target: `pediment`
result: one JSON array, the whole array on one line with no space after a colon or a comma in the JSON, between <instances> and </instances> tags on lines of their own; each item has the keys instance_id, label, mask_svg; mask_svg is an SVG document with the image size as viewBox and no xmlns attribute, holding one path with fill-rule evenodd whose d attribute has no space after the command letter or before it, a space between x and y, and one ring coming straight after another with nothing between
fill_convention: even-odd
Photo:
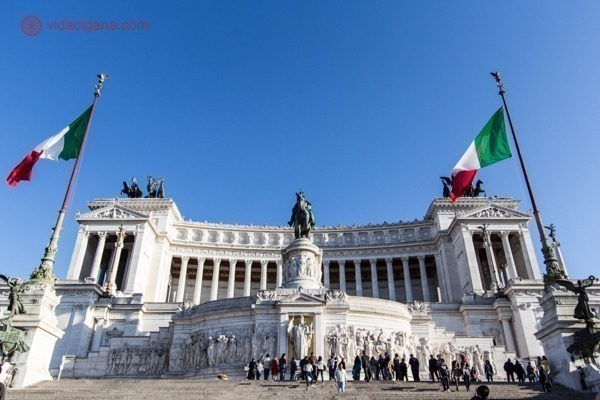
<instances>
[{"instance_id":1,"label":"pediment","mask_svg":"<svg viewBox=\"0 0 600 400\"><path fill-rule=\"evenodd\" d=\"M325 303L324 299L313 295L301 292L298 292L288 296L280 298L281 303L292 303L313 304L318 304L320 305Z\"/></svg>"},{"instance_id":2,"label":"pediment","mask_svg":"<svg viewBox=\"0 0 600 400\"><path fill-rule=\"evenodd\" d=\"M489 205L473 210L457 211L457 217L461 219L478 219L476 218L485 219L528 219L532 216L529 214L492 203Z\"/></svg>"},{"instance_id":3,"label":"pediment","mask_svg":"<svg viewBox=\"0 0 600 400\"><path fill-rule=\"evenodd\" d=\"M133 219L140 219L147 220L149 216L147 213L132 210L117 204L99 208L83 214L76 213L77 220L103 219L108 220Z\"/></svg>"}]
</instances>

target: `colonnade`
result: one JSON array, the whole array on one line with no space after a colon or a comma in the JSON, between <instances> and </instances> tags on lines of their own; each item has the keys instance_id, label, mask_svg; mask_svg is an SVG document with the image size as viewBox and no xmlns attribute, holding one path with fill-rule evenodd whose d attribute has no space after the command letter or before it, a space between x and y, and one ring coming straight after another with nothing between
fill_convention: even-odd
<instances>
[{"instance_id":1,"label":"colonnade","mask_svg":"<svg viewBox=\"0 0 600 400\"><path fill-rule=\"evenodd\" d=\"M379 298L395 301L411 302L417 300L428 302L433 301L442 301L446 295L444 280L438 277L442 269L439 264L439 258L432 255L417 255L380 259L355 259L351 260L327 259L323 260L323 285L328 288L338 288L352 295ZM246 260L182 256L173 255L170 263L171 283L166 295L166 301L182 302L190 301L196 304L206 301L236 297L236 288L238 288L237 296L252 296L252 288L261 290L279 288L282 283L282 260ZM353 263L354 270L353 276L346 277L346 270ZM432 283L438 289L438 293L431 294ZM244 267L244 274L237 273L242 263ZM275 274L270 274L268 279L268 270L272 270L275 263ZM202 295L202 290L209 290L209 295ZM369 279L363 285L363 275ZM206 273L207 264L212 273ZM243 293L239 291L243 281ZM335 282L330 278L335 275ZM397 291L403 292L401 297ZM419 263L415 265L414 260Z\"/></svg>"}]
</instances>

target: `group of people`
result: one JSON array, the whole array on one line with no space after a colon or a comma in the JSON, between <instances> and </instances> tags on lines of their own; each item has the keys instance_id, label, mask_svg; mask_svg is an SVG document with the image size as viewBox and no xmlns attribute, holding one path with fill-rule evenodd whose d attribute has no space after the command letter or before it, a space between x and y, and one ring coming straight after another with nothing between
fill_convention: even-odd
<instances>
[{"instance_id":1,"label":"group of people","mask_svg":"<svg viewBox=\"0 0 600 400\"><path fill-rule=\"evenodd\" d=\"M285 381L289 370L289 380L305 380L307 389L314 388L320 376L322 384L325 382L324 372L328 371L328 380L336 382L339 392L344 392L347 379L345 363L343 358L340 359L333 353L326 363L322 356L316 357L314 353L298 360L294 357L288 362L285 352L280 358L274 357L271 359L268 353L263 361L261 358L257 361L253 358L247 367L248 372L247 379L252 380L260 380L262 376L264 380L268 380L270 374L272 380Z\"/></svg>"},{"instance_id":2,"label":"group of people","mask_svg":"<svg viewBox=\"0 0 600 400\"><path fill-rule=\"evenodd\" d=\"M332 353L326 362L322 356L317 357L313 353L298 360L294 357L288 362L285 352L279 358L275 356L271 359L269 354L263 359L257 361L253 358L249 364L247 379L256 380L264 379L285 380L289 372L289 380L305 380L307 389L314 387L320 376L322 384L325 380L325 371L328 371L328 381L335 381L340 392L344 392L347 378L345 360ZM361 370L364 374L364 380L368 382L372 380L385 380L408 381L408 370L410 366L414 381L420 381L419 370L419 360L411 353L408 362L396 353L393 359L386 353L376 358L363 352L362 356L356 355L352 369L352 379L356 381L360 380ZM428 366L431 381L441 381L443 392L450 392L450 386L453 382L456 391L460 390L460 381L463 381L468 393L472 382L481 382L477 369L470 365L465 355L460 355L459 360L452 360L450 367L441 356L430 355ZM503 366L507 376L507 382L515 382L515 374L519 382L525 382L525 376L532 382L539 381L544 391L551 391L552 387L549 376L550 372L546 356L538 357L536 368L530 360L526 368L516 359L514 364L509 358ZM494 368L490 360L486 360L484 366L484 372L488 382L494 382ZM477 388L485 388L489 394L487 386L482 385Z\"/></svg>"},{"instance_id":3,"label":"group of people","mask_svg":"<svg viewBox=\"0 0 600 400\"><path fill-rule=\"evenodd\" d=\"M525 382L526 376L529 382L539 382L541 385L544 392L552 390L552 384L550 380L550 369L546 356L540 356L538 359L535 367L530 360L525 368L524 368L521 362L515 359L514 363L509 359L505 362L504 367L507 377L507 382L515 382L515 374L519 382Z\"/></svg>"}]
</instances>

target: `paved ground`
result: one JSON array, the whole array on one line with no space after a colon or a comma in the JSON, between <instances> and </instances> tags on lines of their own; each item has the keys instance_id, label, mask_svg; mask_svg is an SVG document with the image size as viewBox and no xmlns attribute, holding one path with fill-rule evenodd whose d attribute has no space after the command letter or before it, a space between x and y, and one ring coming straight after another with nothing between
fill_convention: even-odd
<instances>
[{"instance_id":1,"label":"paved ground","mask_svg":"<svg viewBox=\"0 0 600 400\"><path fill-rule=\"evenodd\" d=\"M259 381L181 380L174 379L148 380L135 379L123 380L67 380L44 382L25 389L9 389L6 400L150 400L157 399L176 400L249 399L254 400L280 397L285 400L313 398L326 399L336 398L374 400L399 399L413 400L458 399L469 399L473 396L476 385L471 385L471 392L467 393L464 384L457 393L453 387L451 393L443 393L438 383L424 382L369 382L348 383L346 392L339 395L333 382L318 383L315 387L307 390L305 384L297 382ZM551 393L543 393L539 385L534 383L516 384L490 383L491 394L490 399L529 399L562 400L570 399L583 400L595 400L597 394L571 391L557 386Z\"/></svg>"}]
</instances>

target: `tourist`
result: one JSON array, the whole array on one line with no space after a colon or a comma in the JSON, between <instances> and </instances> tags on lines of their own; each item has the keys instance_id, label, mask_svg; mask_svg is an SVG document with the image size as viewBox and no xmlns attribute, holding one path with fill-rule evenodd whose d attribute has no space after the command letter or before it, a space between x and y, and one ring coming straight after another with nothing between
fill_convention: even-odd
<instances>
[{"instance_id":1,"label":"tourist","mask_svg":"<svg viewBox=\"0 0 600 400\"><path fill-rule=\"evenodd\" d=\"M345 371L344 365L340 363L338 368L336 371L335 376L335 380L338 386L338 392L345 392L345 386L347 378L346 369Z\"/></svg>"},{"instance_id":2,"label":"tourist","mask_svg":"<svg viewBox=\"0 0 600 400\"><path fill-rule=\"evenodd\" d=\"M530 383L531 382L535 382L536 378L536 376L535 369L530 360L527 366L527 375Z\"/></svg>"},{"instance_id":3,"label":"tourist","mask_svg":"<svg viewBox=\"0 0 600 400\"><path fill-rule=\"evenodd\" d=\"M479 374L474 366L471 369L470 374L470 378L472 382L476 382L479 383L480 381L480 379Z\"/></svg>"},{"instance_id":4,"label":"tourist","mask_svg":"<svg viewBox=\"0 0 600 400\"><path fill-rule=\"evenodd\" d=\"M251 361L248 366L248 372L247 379L250 380L254 380L255 378L257 366L257 364L254 358L252 358Z\"/></svg>"},{"instance_id":5,"label":"tourist","mask_svg":"<svg viewBox=\"0 0 600 400\"><path fill-rule=\"evenodd\" d=\"M510 382L512 379L512 382L515 382L514 377L514 365L509 358L505 363L504 365L504 369L506 373L507 377L507 382Z\"/></svg>"},{"instance_id":6,"label":"tourist","mask_svg":"<svg viewBox=\"0 0 600 400\"><path fill-rule=\"evenodd\" d=\"M375 380L378 381L380 380L381 374L380 376L383 359L383 358L380 354L377 359L373 356L370 361L371 362L371 366L372 372L375 377Z\"/></svg>"},{"instance_id":7,"label":"tourist","mask_svg":"<svg viewBox=\"0 0 600 400\"><path fill-rule=\"evenodd\" d=\"M437 360L435 359L433 354L431 354L430 357L428 364L429 372L430 377L431 381L436 381L436 379L439 380L439 376L437 370Z\"/></svg>"},{"instance_id":8,"label":"tourist","mask_svg":"<svg viewBox=\"0 0 600 400\"><path fill-rule=\"evenodd\" d=\"M352 371L352 376L354 381L359 381L360 379L360 373L362 365L360 357L357 355L355 358Z\"/></svg>"},{"instance_id":9,"label":"tourist","mask_svg":"<svg viewBox=\"0 0 600 400\"><path fill-rule=\"evenodd\" d=\"M310 387L315 387L314 383L315 381L313 373L313 366L310 362L308 358L307 356L303 367L303 369L307 387L307 391Z\"/></svg>"},{"instance_id":10,"label":"tourist","mask_svg":"<svg viewBox=\"0 0 600 400\"><path fill-rule=\"evenodd\" d=\"M490 360L486 360L485 363L484 367L484 371L486 376L487 382L493 382L493 380L494 370L492 365L490 362Z\"/></svg>"},{"instance_id":11,"label":"tourist","mask_svg":"<svg viewBox=\"0 0 600 400\"><path fill-rule=\"evenodd\" d=\"M462 373L462 377L465 383L467 392L471 391L470 390L470 371L471 369L469 364L465 356L464 355L460 355L460 366Z\"/></svg>"},{"instance_id":12,"label":"tourist","mask_svg":"<svg viewBox=\"0 0 600 400\"><path fill-rule=\"evenodd\" d=\"M335 353L332 353L330 358L327 363L328 367L329 376L329 380L334 380L335 378L335 374L337 367L337 363L338 361L336 356Z\"/></svg>"},{"instance_id":13,"label":"tourist","mask_svg":"<svg viewBox=\"0 0 600 400\"><path fill-rule=\"evenodd\" d=\"M520 382L524 382L525 380L525 370L520 362L516 359L515 358L514 371L514 372L517 376L517 380Z\"/></svg>"},{"instance_id":14,"label":"tourist","mask_svg":"<svg viewBox=\"0 0 600 400\"><path fill-rule=\"evenodd\" d=\"M552 385L545 370L544 369L543 365L539 365L538 367L539 381L541 385L544 392L551 392L552 388Z\"/></svg>"},{"instance_id":15,"label":"tourist","mask_svg":"<svg viewBox=\"0 0 600 400\"><path fill-rule=\"evenodd\" d=\"M268 355L267 353L263 363L264 367L264 380L268 380L270 371L270 367L271 361L269 353Z\"/></svg>"},{"instance_id":16,"label":"tourist","mask_svg":"<svg viewBox=\"0 0 600 400\"><path fill-rule=\"evenodd\" d=\"M391 358L388 353L385 353L384 363L385 365L384 374L384 378L391 381L392 380L393 370L393 364Z\"/></svg>"},{"instance_id":17,"label":"tourist","mask_svg":"<svg viewBox=\"0 0 600 400\"><path fill-rule=\"evenodd\" d=\"M440 359L440 365L438 369L438 370L442 384L442 390L445 392L450 392L449 385L449 376L450 372L447 365L446 366L445 361L444 359Z\"/></svg>"},{"instance_id":18,"label":"tourist","mask_svg":"<svg viewBox=\"0 0 600 400\"><path fill-rule=\"evenodd\" d=\"M452 371L452 377L455 383L456 389L456 391L459 391L459 386L460 378L462 374L462 372L458 361L454 360L453 359L451 367Z\"/></svg>"},{"instance_id":19,"label":"tourist","mask_svg":"<svg viewBox=\"0 0 600 400\"><path fill-rule=\"evenodd\" d=\"M417 358L412 354L410 354L409 361L409 365L410 365L413 378L414 381L420 381L419 372L419 362Z\"/></svg>"},{"instance_id":20,"label":"tourist","mask_svg":"<svg viewBox=\"0 0 600 400\"><path fill-rule=\"evenodd\" d=\"M318 383L319 374L321 376L322 382L323 384L324 382L324 377L325 363L323 360L322 356L319 356L316 365L316 377L315 379Z\"/></svg>"},{"instance_id":21,"label":"tourist","mask_svg":"<svg viewBox=\"0 0 600 400\"><path fill-rule=\"evenodd\" d=\"M258 360L256 371L256 380L260 380L264 370L264 367L261 359Z\"/></svg>"},{"instance_id":22,"label":"tourist","mask_svg":"<svg viewBox=\"0 0 600 400\"><path fill-rule=\"evenodd\" d=\"M550 378L550 370L548 361L546 357L547 356L542 356L541 360L541 364L544 368L544 370L548 378Z\"/></svg>"},{"instance_id":23,"label":"tourist","mask_svg":"<svg viewBox=\"0 0 600 400\"><path fill-rule=\"evenodd\" d=\"M475 394L476 395L471 398L471 400L487 400L489 396L490 391L488 386L484 385L481 385L477 387Z\"/></svg>"},{"instance_id":24,"label":"tourist","mask_svg":"<svg viewBox=\"0 0 600 400\"><path fill-rule=\"evenodd\" d=\"M287 360L286 353L283 353L279 361L280 379L282 381L286 380L285 379L285 374L286 376L288 366L287 365Z\"/></svg>"},{"instance_id":25,"label":"tourist","mask_svg":"<svg viewBox=\"0 0 600 400\"><path fill-rule=\"evenodd\" d=\"M279 361L277 357L275 355L272 360L270 365L271 367L271 372L272 378L273 380L277 380L279 377Z\"/></svg>"},{"instance_id":26,"label":"tourist","mask_svg":"<svg viewBox=\"0 0 600 400\"><path fill-rule=\"evenodd\" d=\"M300 379L303 380L305 379L304 366L307 362L308 358L308 356L304 356L306 357L300 359L299 363L300 373Z\"/></svg>"},{"instance_id":27,"label":"tourist","mask_svg":"<svg viewBox=\"0 0 600 400\"><path fill-rule=\"evenodd\" d=\"M365 377L365 381L368 382L372 379L371 372L371 370L369 358L363 350L363 354L361 358L362 366L364 371Z\"/></svg>"},{"instance_id":28,"label":"tourist","mask_svg":"<svg viewBox=\"0 0 600 400\"><path fill-rule=\"evenodd\" d=\"M398 354L396 353L393 360L393 368L396 382L397 381L402 380L402 378L400 370L400 359Z\"/></svg>"},{"instance_id":29,"label":"tourist","mask_svg":"<svg viewBox=\"0 0 600 400\"><path fill-rule=\"evenodd\" d=\"M297 379L297 375L296 377L298 365L297 362L293 356L290 363L290 380L292 381L296 381Z\"/></svg>"},{"instance_id":30,"label":"tourist","mask_svg":"<svg viewBox=\"0 0 600 400\"><path fill-rule=\"evenodd\" d=\"M371 371L370 370L371 375L371 379L378 380L378 375L376 374L377 370L377 361L374 356L372 356L369 361L369 363Z\"/></svg>"},{"instance_id":31,"label":"tourist","mask_svg":"<svg viewBox=\"0 0 600 400\"><path fill-rule=\"evenodd\" d=\"M401 361L400 364L400 375L401 373L400 379L401 381L404 380L408 381L408 366L404 357Z\"/></svg>"}]
</instances>

